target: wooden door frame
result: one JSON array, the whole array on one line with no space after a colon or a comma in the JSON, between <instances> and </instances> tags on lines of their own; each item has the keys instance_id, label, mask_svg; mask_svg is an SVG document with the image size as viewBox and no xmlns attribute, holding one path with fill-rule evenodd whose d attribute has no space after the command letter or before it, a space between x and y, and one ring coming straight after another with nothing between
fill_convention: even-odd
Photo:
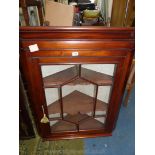
<instances>
[{"instance_id":1,"label":"wooden door frame","mask_svg":"<svg viewBox=\"0 0 155 155\"><path fill-rule=\"evenodd\" d=\"M127 74L127 69L131 62L130 58L132 54L129 50L124 58L124 56L119 55L121 56L111 57L110 59L107 52L104 56L98 57L94 57L72 58L65 57L67 58L59 57L59 59L58 59L50 57L49 58L39 57L28 57L30 58L29 65L30 72L32 79L32 85L33 89L31 93L31 97L33 98L35 103L34 102L33 110L36 111L35 116L36 124L38 124L38 129L39 133L45 140L54 139L62 139L79 138L90 137L94 137L97 135L103 136L112 135L112 132L115 127L115 126L117 119L116 119L119 113L119 107L120 107L123 94L125 87L126 86L122 85L126 79L125 75ZM107 117L105 125L105 130L101 131L88 131L74 134L72 133L58 133L60 134L55 133L53 134L51 133L49 123L45 124L40 123L40 121L43 116L42 110L41 106L44 105L46 116L48 116L48 112L45 98L41 72L41 65L50 64L69 64L79 64L77 63L87 64L97 63L102 64L117 64L117 67L114 82L113 89L111 95L111 99L109 104L109 108L107 113ZM121 72L122 76L120 77ZM126 72L123 71L126 70Z\"/></svg>"}]
</instances>

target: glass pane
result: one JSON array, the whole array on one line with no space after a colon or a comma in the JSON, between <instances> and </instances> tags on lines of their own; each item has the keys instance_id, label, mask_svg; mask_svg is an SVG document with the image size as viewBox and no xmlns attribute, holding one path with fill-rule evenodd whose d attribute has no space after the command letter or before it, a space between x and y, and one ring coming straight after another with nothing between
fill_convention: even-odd
<instances>
[{"instance_id":1,"label":"glass pane","mask_svg":"<svg viewBox=\"0 0 155 155\"><path fill-rule=\"evenodd\" d=\"M83 65L45 65L41 66L41 68L45 93L46 102L48 110L48 115L50 122L51 132L76 132L86 130L99 130L104 128L105 121L113 83L113 78L116 64L85 64Z\"/></svg>"}]
</instances>

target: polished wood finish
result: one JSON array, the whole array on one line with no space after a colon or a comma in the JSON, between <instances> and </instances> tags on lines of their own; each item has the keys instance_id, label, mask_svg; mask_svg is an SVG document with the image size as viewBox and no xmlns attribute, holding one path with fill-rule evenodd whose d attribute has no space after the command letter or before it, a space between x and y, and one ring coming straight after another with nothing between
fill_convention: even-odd
<instances>
[{"instance_id":1,"label":"polished wood finish","mask_svg":"<svg viewBox=\"0 0 155 155\"><path fill-rule=\"evenodd\" d=\"M64 117L65 121L63 120L59 120L59 122L58 122L52 126L51 127L51 131L54 132L62 132L66 131L67 132L71 132L71 131L75 133L75 134L79 131L86 130L90 129L88 130L103 129L104 127L104 125L98 121L91 117L85 114L81 114L80 113L73 115L68 115ZM78 128L77 126L78 124Z\"/></svg>"},{"instance_id":2,"label":"polished wood finish","mask_svg":"<svg viewBox=\"0 0 155 155\"><path fill-rule=\"evenodd\" d=\"M134 39L134 33L133 28L121 28L109 27L111 28L103 27L79 27L48 27L44 26L46 27L21 27L20 30L20 34L22 34L22 39L23 39L26 41L24 42L29 41L33 43L34 40L32 39L37 39L34 41L39 41L44 43L44 40L41 41L40 39L45 39L47 42L48 44L49 38L52 42L53 40L60 41L65 38L65 42L62 42L65 44L67 41L67 39L74 41L73 44L82 40L78 40L78 39L82 39L84 41L95 41L92 39L104 39L105 41L101 43L105 43L107 39L116 39L116 41L120 43L126 41L130 43L130 38L133 44L134 42L133 37ZM88 47L86 47L89 49L92 49ZM80 43L84 44L83 42Z\"/></svg>"},{"instance_id":3,"label":"polished wood finish","mask_svg":"<svg viewBox=\"0 0 155 155\"><path fill-rule=\"evenodd\" d=\"M68 95L67 94L64 98L63 96L63 102L64 106L63 107L64 113L75 114L79 112L84 113L88 113L92 111L93 109L93 100L94 98L82 93L78 91L73 91L73 92ZM51 114L60 113L59 99L58 101L54 101L56 102L50 104L49 106L48 104L48 113ZM97 103L96 110L102 111L106 111L107 107L107 104L99 100L97 100ZM73 101L74 98L74 103Z\"/></svg>"},{"instance_id":4,"label":"polished wood finish","mask_svg":"<svg viewBox=\"0 0 155 155\"><path fill-rule=\"evenodd\" d=\"M135 83L135 59L133 59L132 64L130 70L130 72L126 86L126 94L124 98L124 106L127 107L129 100L130 95L133 87L134 87Z\"/></svg>"},{"instance_id":5,"label":"polished wood finish","mask_svg":"<svg viewBox=\"0 0 155 155\"><path fill-rule=\"evenodd\" d=\"M50 87L48 88L56 87L60 85L64 85L65 82L68 81L67 83L68 85L85 84L90 84L89 82L81 79L78 79L78 71L77 67L73 67L69 68L60 72L56 73L52 75L50 75L46 77L45 76L43 80L44 82L44 87L46 88ZM112 76L101 73L95 71L89 70L91 69L82 68L81 71L81 77L82 77L90 81L90 82L94 82L94 81L99 85L112 85L113 81Z\"/></svg>"},{"instance_id":6,"label":"polished wood finish","mask_svg":"<svg viewBox=\"0 0 155 155\"><path fill-rule=\"evenodd\" d=\"M20 30L20 59L21 65L24 71L23 74L27 82L28 88L28 92L38 131L41 137L45 140L69 139L76 138L92 137L101 136L110 136L116 125L123 94L124 94L125 86L129 73L133 55L134 53L134 28L122 28L90 27L25 27L21 27ZM49 65L52 64L56 65L69 64L77 65L84 64L116 64L115 75L112 80L112 87L111 96L108 107L107 111L106 120L104 124L104 128L100 129L81 130L77 132L73 131L62 132L56 133L51 133L51 128L48 122L47 124L40 123L41 118L43 117L42 106L44 106L45 113L48 117L48 108L46 104L45 96L44 91L44 85L46 82L42 78L41 69L41 65ZM33 44L37 44L40 50L36 52L30 52L28 46ZM72 56L72 52L78 51L79 55L75 57ZM112 78L109 76L108 80ZM104 82L107 80L103 80Z\"/></svg>"}]
</instances>

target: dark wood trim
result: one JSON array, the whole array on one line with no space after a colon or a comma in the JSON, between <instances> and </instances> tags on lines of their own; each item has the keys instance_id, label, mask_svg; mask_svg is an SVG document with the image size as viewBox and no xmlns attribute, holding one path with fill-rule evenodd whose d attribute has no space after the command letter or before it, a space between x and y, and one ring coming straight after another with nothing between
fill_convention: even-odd
<instances>
[{"instance_id":1,"label":"dark wood trim","mask_svg":"<svg viewBox=\"0 0 155 155\"><path fill-rule=\"evenodd\" d=\"M48 136L43 138L44 141L51 140L60 140L65 139L63 140L68 139L73 139L77 138L75 139L80 138L88 138L101 137L108 136L112 136L112 133L108 132L96 133L87 133L89 132L85 133L81 134L82 133L78 134L72 134L60 135L56 135Z\"/></svg>"},{"instance_id":2,"label":"dark wood trim","mask_svg":"<svg viewBox=\"0 0 155 155\"><path fill-rule=\"evenodd\" d=\"M38 59L32 59L32 68L33 70L32 75L33 77L37 77L37 79L33 78L33 89L34 87L32 94L33 92L33 97L35 100L35 108L34 106L36 113L37 111L37 118L36 116L37 120L36 121L39 126L41 135L41 136L45 137L43 136L50 134L50 130L49 123L45 124L40 122L43 117L42 105L44 108L45 112L48 118L48 116L47 107L45 103L46 103L46 98L45 100L43 85L41 77L42 77L41 75L41 71L38 61Z\"/></svg>"},{"instance_id":3,"label":"dark wood trim","mask_svg":"<svg viewBox=\"0 0 155 155\"><path fill-rule=\"evenodd\" d=\"M42 27L38 26L26 26L20 27L20 29L21 32L25 32L29 31L31 33L38 31L41 32L49 32L47 31L54 32L60 32L73 31L80 32L78 31L92 32L90 33L97 32L101 32L101 34L103 30L105 32L109 32L113 33L115 32L120 33L118 32L122 33L124 32L128 33L130 30L130 34L134 29L133 27L128 28L126 27L104 27L92 26L78 27L74 26L76 27L63 26L65 27L59 26L61 27L50 26L46 26ZM119 37L118 35L117 37Z\"/></svg>"},{"instance_id":4,"label":"dark wood trim","mask_svg":"<svg viewBox=\"0 0 155 155\"><path fill-rule=\"evenodd\" d=\"M86 39L90 40L97 39L133 39L134 41L134 28L125 28L117 27L119 28L107 27L109 28L105 27L20 27L20 35L22 35L21 39L61 39Z\"/></svg>"}]
</instances>

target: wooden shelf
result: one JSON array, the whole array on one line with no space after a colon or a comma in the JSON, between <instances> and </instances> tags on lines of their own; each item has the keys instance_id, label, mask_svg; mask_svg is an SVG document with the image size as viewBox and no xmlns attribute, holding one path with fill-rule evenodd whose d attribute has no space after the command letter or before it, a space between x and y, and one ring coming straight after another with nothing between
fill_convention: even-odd
<instances>
[{"instance_id":1,"label":"wooden shelf","mask_svg":"<svg viewBox=\"0 0 155 155\"><path fill-rule=\"evenodd\" d=\"M92 97L82 93L78 91L73 91L71 94L67 95L64 97L63 98L63 111L64 113L73 114L71 115L75 114L79 113L79 112L83 114L86 113L92 112L93 110L94 98ZM52 103L53 104L48 105L48 111L49 115L51 114L60 113L60 105L59 100ZM107 109L107 104L105 102L98 100L97 99L96 110L102 111L106 111Z\"/></svg>"},{"instance_id":2,"label":"wooden shelf","mask_svg":"<svg viewBox=\"0 0 155 155\"><path fill-rule=\"evenodd\" d=\"M78 70L76 66L59 72L48 76L43 78L44 87L55 87L59 86L72 79L76 76L78 76ZM82 77L90 81L90 82L94 82L99 85L112 85L113 81L113 80L112 76L105 74L94 71L89 69L83 68L81 68L81 77ZM81 79L78 79L69 83L68 84L68 85L85 84L90 84L89 82Z\"/></svg>"},{"instance_id":3,"label":"wooden shelf","mask_svg":"<svg viewBox=\"0 0 155 155\"><path fill-rule=\"evenodd\" d=\"M76 125L72 123L61 120L59 120L59 121L50 127L51 128L51 132L56 132L69 131L67 132L73 131L77 131Z\"/></svg>"},{"instance_id":4,"label":"wooden shelf","mask_svg":"<svg viewBox=\"0 0 155 155\"><path fill-rule=\"evenodd\" d=\"M48 76L43 78L44 86L45 87L54 87L60 85L76 76L77 74L77 72L76 67L71 67L71 68L64 70L54 74Z\"/></svg>"},{"instance_id":5,"label":"wooden shelf","mask_svg":"<svg viewBox=\"0 0 155 155\"><path fill-rule=\"evenodd\" d=\"M90 69L82 68L81 71L81 77L82 77L88 80L97 84L98 85L112 85L113 81L113 77L109 75L102 73L91 70Z\"/></svg>"},{"instance_id":6,"label":"wooden shelf","mask_svg":"<svg viewBox=\"0 0 155 155\"><path fill-rule=\"evenodd\" d=\"M67 116L66 115L64 119L71 122L78 124L81 120L86 119L89 117L89 116L85 114L78 113L73 115L69 114Z\"/></svg>"},{"instance_id":7,"label":"wooden shelf","mask_svg":"<svg viewBox=\"0 0 155 155\"><path fill-rule=\"evenodd\" d=\"M64 116L64 120L59 120L58 122L51 126L51 132L56 132L69 131L67 132L73 131L77 132L78 130L77 126L75 125L78 124L79 130L79 131L82 130L88 130L92 129L93 130L98 129L102 129L104 128L104 124L85 114L83 114L77 113L79 114L71 115L70 114L65 117ZM72 122L74 123L71 123Z\"/></svg>"},{"instance_id":8,"label":"wooden shelf","mask_svg":"<svg viewBox=\"0 0 155 155\"><path fill-rule=\"evenodd\" d=\"M98 129L96 130L100 129L103 129L104 128L104 124L100 122L99 121L94 119L94 118L91 117L83 121L79 124L79 130L93 130Z\"/></svg>"}]
</instances>

